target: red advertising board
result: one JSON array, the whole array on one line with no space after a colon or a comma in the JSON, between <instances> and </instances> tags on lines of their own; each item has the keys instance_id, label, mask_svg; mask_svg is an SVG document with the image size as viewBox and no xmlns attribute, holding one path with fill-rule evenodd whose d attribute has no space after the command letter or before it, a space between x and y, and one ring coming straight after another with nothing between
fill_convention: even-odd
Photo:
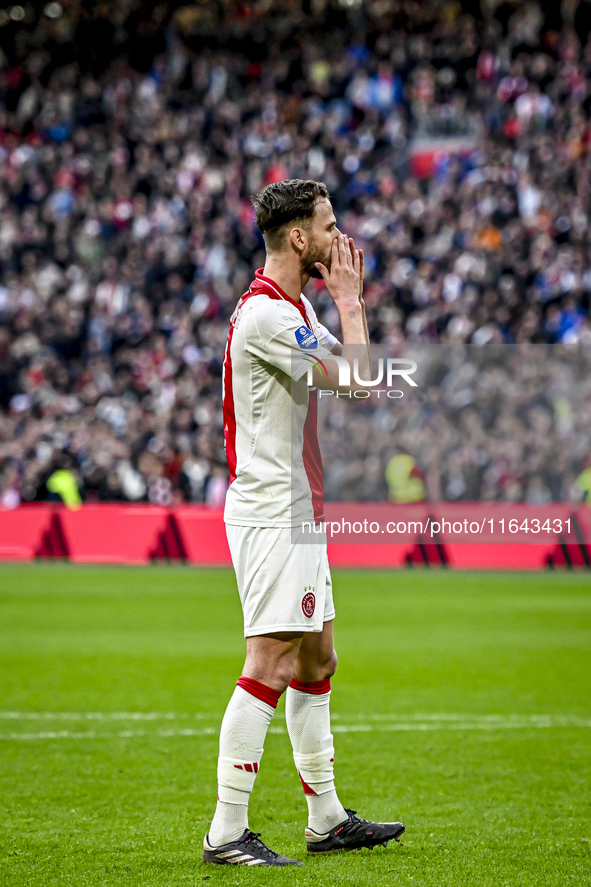
<instances>
[{"instance_id":1,"label":"red advertising board","mask_svg":"<svg viewBox=\"0 0 591 887\"><path fill-rule=\"evenodd\" d=\"M540 506L494 503L424 503L398 506L388 503L326 503L326 527L330 560L332 567L399 568L406 566L439 566L459 569L528 570L549 568L589 568L591 564L591 506L557 503ZM202 505L170 507L124 504L89 504L76 509L45 503L0 510L0 560L25 561L40 557L62 557L78 563L108 563L141 564L164 560L204 566L231 566L231 558L227 543L222 511Z\"/></svg>"}]
</instances>

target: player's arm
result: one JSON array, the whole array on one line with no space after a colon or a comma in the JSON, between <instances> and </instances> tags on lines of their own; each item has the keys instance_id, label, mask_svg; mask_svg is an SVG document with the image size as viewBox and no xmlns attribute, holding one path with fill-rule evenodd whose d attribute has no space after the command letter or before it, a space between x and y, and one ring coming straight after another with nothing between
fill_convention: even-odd
<instances>
[{"instance_id":1,"label":"player's arm","mask_svg":"<svg viewBox=\"0 0 591 887\"><path fill-rule=\"evenodd\" d=\"M353 360L358 360L358 378L365 379L370 378L370 359L369 338L362 295L363 277L363 253L355 248L353 239L340 234L332 242L330 272L322 263L315 263L339 312L343 337L343 344L338 343L332 348L332 353L347 359L353 371ZM351 391L363 389L363 385L356 383L351 372L351 383L347 386L339 386L339 370L336 361L326 360L323 373L316 367L313 372L313 380L316 387L337 391Z\"/></svg>"},{"instance_id":2,"label":"player's arm","mask_svg":"<svg viewBox=\"0 0 591 887\"><path fill-rule=\"evenodd\" d=\"M359 250L360 261L361 265L359 298L362 302L363 306L364 319L366 324L365 315L365 305L362 298L363 290L364 262L364 257L363 250ZM337 340L333 347L331 349L331 353L337 356L341 356L343 352L343 346L341 342ZM369 345L369 338L368 343Z\"/></svg>"}]
</instances>

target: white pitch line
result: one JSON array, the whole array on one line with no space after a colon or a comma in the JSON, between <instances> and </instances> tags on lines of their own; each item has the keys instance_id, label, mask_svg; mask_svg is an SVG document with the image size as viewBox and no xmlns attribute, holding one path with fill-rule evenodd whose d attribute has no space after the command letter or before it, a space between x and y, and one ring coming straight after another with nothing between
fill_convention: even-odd
<instances>
[{"instance_id":1,"label":"white pitch line","mask_svg":"<svg viewBox=\"0 0 591 887\"><path fill-rule=\"evenodd\" d=\"M590 723L591 715L584 716L565 714L530 713L481 714L434 712L429 713L362 713L352 717L362 725L373 722L393 722L397 724L434 723L438 725L457 722L465 723L502 724L512 723L547 726L566 725L585 726ZM4 711L0 710L0 720L38 720L47 721L56 720L139 721L212 720L217 722L222 716L207 712L96 712ZM284 712L277 712L275 720L285 721ZM332 721L338 721L342 716L337 712L332 712Z\"/></svg>"},{"instance_id":2,"label":"white pitch line","mask_svg":"<svg viewBox=\"0 0 591 887\"><path fill-rule=\"evenodd\" d=\"M28 712L0 711L0 719L15 720L129 720L134 721L175 720L180 718L203 719L211 717L210 713L185 713L163 712Z\"/></svg>"},{"instance_id":3,"label":"white pitch line","mask_svg":"<svg viewBox=\"0 0 591 887\"><path fill-rule=\"evenodd\" d=\"M336 733L455 731L486 731L567 728L591 728L591 718L567 715L486 715L469 718L465 715L443 714L438 721L436 715L414 720L399 721L393 720L389 723L384 720L351 724L333 724L332 729ZM159 729L152 733L142 730L125 730L114 733L98 733L92 730L84 732L67 730L13 733L0 734L0 740L16 741L51 740L69 739L73 740L127 738L154 736L165 738L218 736L219 727L198 728L185 728ZM270 726L269 732L283 736L287 731L284 726L277 724ZM68 713L71 718L86 719L88 714L96 715L100 713ZM28 715L37 714L49 720L52 713L23 713L25 721ZM18 713L0 713L0 717L10 714L10 719L15 720ZM118 720L122 720L125 713L104 713L110 715L119 714ZM177 716L172 713L167 719L172 720ZM140 720L134 714L129 720ZM155 716L143 720L156 720ZM374 716L384 718L388 716Z\"/></svg>"},{"instance_id":4,"label":"white pitch line","mask_svg":"<svg viewBox=\"0 0 591 887\"><path fill-rule=\"evenodd\" d=\"M148 736L171 737L190 737L218 736L219 730L215 728L198 729L160 730L155 734L140 730L127 730L114 733L98 733L94 731L81 732L77 731L43 731L36 733L16 733L0 734L0 741L25 741L49 739L71 739L75 740L86 739L95 739L100 740L118 738L131 738Z\"/></svg>"},{"instance_id":5,"label":"white pitch line","mask_svg":"<svg viewBox=\"0 0 591 887\"><path fill-rule=\"evenodd\" d=\"M49 739L86 739L97 738L96 734L92 732L52 731L45 731L36 733L20 733L0 734L0 740L21 741L25 741Z\"/></svg>"}]
</instances>

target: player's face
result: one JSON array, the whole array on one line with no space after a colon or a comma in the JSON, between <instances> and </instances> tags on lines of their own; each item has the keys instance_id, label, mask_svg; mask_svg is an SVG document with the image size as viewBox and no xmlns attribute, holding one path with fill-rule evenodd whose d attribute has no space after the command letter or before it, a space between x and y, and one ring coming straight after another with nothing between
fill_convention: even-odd
<instances>
[{"instance_id":1,"label":"player's face","mask_svg":"<svg viewBox=\"0 0 591 887\"><path fill-rule=\"evenodd\" d=\"M330 271L331 259L331 248L333 240L340 233L336 225L336 219L331 205L328 200L322 200L316 205L316 209L309 228L309 242L306 250L302 257L302 270L313 278L322 278L321 273L315 267L316 262L322 263Z\"/></svg>"}]
</instances>

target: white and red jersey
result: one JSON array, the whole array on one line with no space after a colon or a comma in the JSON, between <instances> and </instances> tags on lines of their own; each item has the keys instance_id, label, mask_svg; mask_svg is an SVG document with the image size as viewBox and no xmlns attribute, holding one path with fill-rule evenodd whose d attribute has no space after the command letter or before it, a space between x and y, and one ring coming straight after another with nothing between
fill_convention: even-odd
<instances>
[{"instance_id":1,"label":"white and red jersey","mask_svg":"<svg viewBox=\"0 0 591 887\"><path fill-rule=\"evenodd\" d=\"M290 298L273 280L264 276L260 269L249 289L240 299L231 319L223 370L223 407L225 446L230 475L224 518L228 525L270 527L301 526L302 521L323 521L323 470L317 432L317 411L316 392L307 390L307 370L329 355L337 340L319 322L308 300L302 295L299 303Z\"/></svg>"}]
</instances>

